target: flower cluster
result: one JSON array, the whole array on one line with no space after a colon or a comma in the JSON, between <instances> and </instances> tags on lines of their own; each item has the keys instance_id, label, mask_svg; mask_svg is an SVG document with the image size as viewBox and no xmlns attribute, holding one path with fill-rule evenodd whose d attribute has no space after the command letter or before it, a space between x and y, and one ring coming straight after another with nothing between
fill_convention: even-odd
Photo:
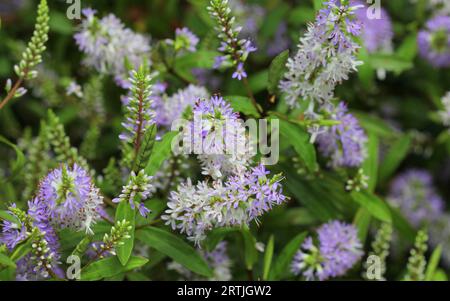
<instances>
[{"instance_id":1,"label":"flower cluster","mask_svg":"<svg viewBox=\"0 0 450 301\"><path fill-rule=\"evenodd\" d=\"M219 33L218 37L221 39L221 45L218 50L224 55L216 58L216 62L215 67L218 68L223 64L230 61L236 69L232 76L234 78L241 80L247 77L247 73L244 69L244 64L247 59L248 55L256 50L251 41L247 39L239 39L239 35L243 27L234 27L235 18L231 16L231 10L228 5L228 0L212 0L209 7L207 8L211 15L217 20L218 24L217 30Z\"/></svg>"},{"instance_id":2,"label":"flower cluster","mask_svg":"<svg viewBox=\"0 0 450 301\"><path fill-rule=\"evenodd\" d=\"M118 198L111 200L115 203L123 202L128 202L133 210L137 204L139 212L142 216L146 217L150 211L149 209L144 206L144 201L147 200L154 191L154 187L151 183L152 177L146 175L144 170L142 170L136 175L132 170L129 181L127 185L123 187L122 191Z\"/></svg>"},{"instance_id":3,"label":"flower cluster","mask_svg":"<svg viewBox=\"0 0 450 301\"><path fill-rule=\"evenodd\" d=\"M391 186L388 200L394 205L399 208L412 224L417 227L421 225L430 223L439 218L442 214L444 207L443 201L434 188L432 177L427 171L413 169L405 172L395 178Z\"/></svg>"},{"instance_id":4,"label":"flower cluster","mask_svg":"<svg viewBox=\"0 0 450 301\"><path fill-rule=\"evenodd\" d=\"M125 88L129 86L127 79L128 75L127 66L131 66L131 69L135 69L145 62L150 63L150 40L145 36L138 34L127 28L124 25L118 18L111 14L100 19L95 16L96 11L91 9L83 9L84 18L80 26L78 33L74 36L79 49L85 53L86 57L84 61L85 65L94 68L101 73L114 76L117 83L121 86Z\"/></svg>"},{"instance_id":5,"label":"flower cluster","mask_svg":"<svg viewBox=\"0 0 450 301\"><path fill-rule=\"evenodd\" d=\"M5 243L8 249L12 250L19 244L30 238L32 248L31 252L17 262L16 280L40 280L48 278L52 274L62 274L58 267L58 261L60 257L58 250L59 245L55 231L49 221L50 215L48 208L43 202L37 199L28 202L29 210L25 212L17 208L14 204L9 207L9 213L16 218L17 222L4 221L2 227L2 234L0 238L0 242Z\"/></svg>"},{"instance_id":6,"label":"flower cluster","mask_svg":"<svg viewBox=\"0 0 450 301\"><path fill-rule=\"evenodd\" d=\"M355 11L360 8L360 5L351 6L348 0L331 0L326 2L326 6L318 14L315 23L309 25L307 32L304 37L300 39L299 49L295 57L289 59L287 63L288 70L285 75L285 79L280 82L280 88L285 94L287 103L293 107L297 106L299 101L306 101L322 103L330 100L333 96L335 86L342 81L348 79L349 74L356 69L361 62L357 61L356 56L359 46L353 39L361 33L361 25L356 19Z\"/></svg>"},{"instance_id":7,"label":"flower cluster","mask_svg":"<svg viewBox=\"0 0 450 301\"><path fill-rule=\"evenodd\" d=\"M369 12L367 7L363 3L366 1L356 0L352 0L351 3L354 4L364 5L366 7L363 9L357 9L356 14L357 19L361 22L362 26L362 37L364 44L366 48L369 53L378 52L392 52L392 47L393 31L391 19L388 13L384 8L380 7L379 16L372 16L370 19L368 15Z\"/></svg>"},{"instance_id":8,"label":"flower cluster","mask_svg":"<svg viewBox=\"0 0 450 301\"><path fill-rule=\"evenodd\" d=\"M411 250L409 259L408 260L407 271L404 279L407 281L423 281L425 278L425 273L426 263L425 254L428 248L427 243L428 239L428 235L425 231L421 230L417 234L415 241L414 248Z\"/></svg>"},{"instance_id":9,"label":"flower cluster","mask_svg":"<svg viewBox=\"0 0 450 301\"><path fill-rule=\"evenodd\" d=\"M427 60L434 66L439 68L450 67L450 16L445 16L443 15L434 17L427 22L424 29L421 30L418 34L418 43L420 55Z\"/></svg>"},{"instance_id":10,"label":"flower cluster","mask_svg":"<svg viewBox=\"0 0 450 301\"><path fill-rule=\"evenodd\" d=\"M89 233L93 233L92 227L99 218L103 202L103 197L99 194L99 189L95 187L87 171L76 164L71 167L63 165L49 173L39 185L38 200L44 204L48 209L50 218L53 225L63 228L70 228L76 230L83 230Z\"/></svg>"},{"instance_id":11,"label":"flower cluster","mask_svg":"<svg viewBox=\"0 0 450 301\"><path fill-rule=\"evenodd\" d=\"M125 240L131 238L129 233L132 229L132 227L126 219L121 221L117 221L111 229L109 234L105 233L102 241L91 244L91 249L88 250L88 255L94 258L102 258L110 256L115 256L116 252L115 250L117 246L123 245Z\"/></svg>"},{"instance_id":12,"label":"flower cluster","mask_svg":"<svg viewBox=\"0 0 450 301\"><path fill-rule=\"evenodd\" d=\"M245 129L237 113L234 112L229 103L225 101L222 97L216 95L208 99L204 99L197 101L192 112L192 121L187 125L183 127L183 149L184 153L192 153L199 154L198 158L201 162L204 175L208 175L216 179L222 178L223 176L236 173L241 174L245 171L251 156L251 146L247 137Z\"/></svg>"},{"instance_id":13,"label":"flower cluster","mask_svg":"<svg viewBox=\"0 0 450 301\"><path fill-rule=\"evenodd\" d=\"M347 107L342 101L334 110L331 114L331 118L341 123L328 128L318 136L317 141L319 147L319 151L326 157L330 158L330 165L333 167L357 167L361 165L365 159L367 155L365 144L367 140L367 136L356 118L351 114L347 112Z\"/></svg>"},{"instance_id":14,"label":"flower cluster","mask_svg":"<svg viewBox=\"0 0 450 301\"><path fill-rule=\"evenodd\" d=\"M206 279L212 281L227 281L231 280L231 266L232 262L229 257L227 253L227 241L223 241L218 243L214 250L210 252L199 250L199 253L203 256L210 267L213 271L213 277ZM168 269L173 270L182 275L185 280L206 280L197 276L190 271L185 268L180 264L176 262L170 262L168 265Z\"/></svg>"},{"instance_id":15,"label":"flower cluster","mask_svg":"<svg viewBox=\"0 0 450 301\"><path fill-rule=\"evenodd\" d=\"M271 210L273 206L282 204L286 198L283 194L280 182L282 178L278 175L268 178L269 172L261 165L241 175L232 176L224 183L215 180L211 185L205 181L200 182L194 186L190 179L179 186L177 191L172 191L169 198L168 207L162 219L174 229L179 229L181 233L186 233L190 239L198 243L205 238L205 232L213 228L247 224L256 219L264 213Z\"/></svg>"},{"instance_id":16,"label":"flower cluster","mask_svg":"<svg viewBox=\"0 0 450 301\"><path fill-rule=\"evenodd\" d=\"M296 275L302 275L308 280L313 280L318 279L322 281L330 278L344 275L363 255L361 243L357 236L357 231L354 226L337 221L333 221L323 225L317 230L318 238L318 246L314 245L312 237L307 237L301 248L296 254L291 266L292 272Z\"/></svg>"}]
</instances>

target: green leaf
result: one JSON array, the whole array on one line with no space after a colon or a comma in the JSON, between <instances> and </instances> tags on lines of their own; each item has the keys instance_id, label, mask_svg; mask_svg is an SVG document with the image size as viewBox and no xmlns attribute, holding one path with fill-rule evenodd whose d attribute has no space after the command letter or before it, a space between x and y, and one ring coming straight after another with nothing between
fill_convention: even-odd
<instances>
[{"instance_id":1,"label":"green leaf","mask_svg":"<svg viewBox=\"0 0 450 301\"><path fill-rule=\"evenodd\" d=\"M368 139L369 137L368 146L367 144L368 151L368 155L362 166L365 175L369 177L368 184L368 191L373 192L375 188L377 183L378 173L378 149L379 143L378 138L374 133L369 132Z\"/></svg>"},{"instance_id":2,"label":"green leaf","mask_svg":"<svg viewBox=\"0 0 450 301\"><path fill-rule=\"evenodd\" d=\"M3 210L0 210L0 220L6 220L16 224L18 224L20 223L18 219L14 216Z\"/></svg>"},{"instance_id":3,"label":"green leaf","mask_svg":"<svg viewBox=\"0 0 450 301\"><path fill-rule=\"evenodd\" d=\"M358 231L358 236L363 246L367 236L370 226L371 218L372 216L370 212L365 208L361 207L362 208L359 208L355 216L353 223L354 224Z\"/></svg>"},{"instance_id":4,"label":"green leaf","mask_svg":"<svg viewBox=\"0 0 450 301\"><path fill-rule=\"evenodd\" d=\"M391 224L392 220L390 212L389 207L386 203L376 196L368 192L359 192L353 191L351 194L352 199L370 212L371 215L380 220Z\"/></svg>"},{"instance_id":5,"label":"green leaf","mask_svg":"<svg viewBox=\"0 0 450 301\"><path fill-rule=\"evenodd\" d=\"M401 163L408 153L411 145L411 138L407 135L403 135L400 139L393 143L380 166L379 175L379 181L382 182L386 181L395 171Z\"/></svg>"},{"instance_id":6,"label":"green leaf","mask_svg":"<svg viewBox=\"0 0 450 301\"><path fill-rule=\"evenodd\" d=\"M256 240L248 228L249 227L245 227L241 229L241 233L244 241L244 248L245 262L247 270L252 270L255 263L257 262L258 258L258 252L256 248Z\"/></svg>"},{"instance_id":7,"label":"green leaf","mask_svg":"<svg viewBox=\"0 0 450 301\"><path fill-rule=\"evenodd\" d=\"M289 50L285 50L273 59L269 68L268 83L268 90L270 94L275 94L278 88L279 83L287 69L286 64L287 61L289 57Z\"/></svg>"},{"instance_id":8,"label":"green leaf","mask_svg":"<svg viewBox=\"0 0 450 301\"><path fill-rule=\"evenodd\" d=\"M358 119L361 124L361 125L366 131L371 132L375 134L380 137L395 137L395 133L392 128L385 121L378 117L361 112L357 112L353 111L353 113Z\"/></svg>"},{"instance_id":9,"label":"green leaf","mask_svg":"<svg viewBox=\"0 0 450 301\"><path fill-rule=\"evenodd\" d=\"M93 236L92 236L88 235L90 236L85 236L77 245L74 249L71 254L74 255L78 256L81 258L85 253L93 239Z\"/></svg>"},{"instance_id":10,"label":"green leaf","mask_svg":"<svg viewBox=\"0 0 450 301\"><path fill-rule=\"evenodd\" d=\"M171 146L173 138L179 134L178 132L168 132L163 136L161 140L156 142L154 146L153 151L150 157L147 165L145 169L146 174L150 176L154 175L158 170L163 162L170 157L171 151Z\"/></svg>"},{"instance_id":11,"label":"green leaf","mask_svg":"<svg viewBox=\"0 0 450 301\"><path fill-rule=\"evenodd\" d=\"M435 273L432 278L433 281L448 281L448 279L447 275L445 271L441 269L437 269Z\"/></svg>"},{"instance_id":12,"label":"green leaf","mask_svg":"<svg viewBox=\"0 0 450 301\"><path fill-rule=\"evenodd\" d=\"M302 232L293 238L283 249L274 262L269 279L272 280L279 280L287 272L290 265L294 256L300 247L306 237L307 232Z\"/></svg>"},{"instance_id":13,"label":"green leaf","mask_svg":"<svg viewBox=\"0 0 450 301\"><path fill-rule=\"evenodd\" d=\"M415 57L417 54L418 47L417 42L417 34L418 33L414 32L405 38L400 46L397 50L396 53L397 57L400 57L407 61L413 61Z\"/></svg>"},{"instance_id":14,"label":"green leaf","mask_svg":"<svg viewBox=\"0 0 450 301\"><path fill-rule=\"evenodd\" d=\"M6 255L2 253L0 253L0 265L3 265L7 267L16 268L16 264Z\"/></svg>"},{"instance_id":15,"label":"green leaf","mask_svg":"<svg viewBox=\"0 0 450 301\"><path fill-rule=\"evenodd\" d=\"M313 1L313 5L316 12L320 10L322 7L323 0L311 0Z\"/></svg>"},{"instance_id":16,"label":"green leaf","mask_svg":"<svg viewBox=\"0 0 450 301\"><path fill-rule=\"evenodd\" d=\"M234 111L240 112L246 115L247 116L251 116L257 118L261 117L258 111L253 104L250 98L243 96L228 96L224 98L230 103L230 104Z\"/></svg>"},{"instance_id":17,"label":"green leaf","mask_svg":"<svg viewBox=\"0 0 450 301\"><path fill-rule=\"evenodd\" d=\"M268 77L268 73L267 69L262 71L254 74L253 76L249 77L249 84L251 89L255 94L260 92L266 89L267 87Z\"/></svg>"},{"instance_id":18,"label":"green leaf","mask_svg":"<svg viewBox=\"0 0 450 301\"><path fill-rule=\"evenodd\" d=\"M225 227L223 228L218 228L211 230L208 234L206 239L202 242L205 248L210 252L214 250L219 242L223 240L226 235L239 231L239 228Z\"/></svg>"},{"instance_id":19,"label":"green leaf","mask_svg":"<svg viewBox=\"0 0 450 301\"><path fill-rule=\"evenodd\" d=\"M303 161L308 169L313 172L318 171L318 166L316 158L316 152L314 146L309 142L310 136L304 129L299 126L284 120L279 120L280 124L280 132L283 137L285 137L287 142L292 146Z\"/></svg>"},{"instance_id":20,"label":"green leaf","mask_svg":"<svg viewBox=\"0 0 450 301\"><path fill-rule=\"evenodd\" d=\"M12 164L12 169L10 179L13 179L18 176L25 163L25 157L23 153L16 145L12 143L4 137L0 135L0 142L4 143L10 147L15 151L16 155L16 159Z\"/></svg>"},{"instance_id":21,"label":"green leaf","mask_svg":"<svg viewBox=\"0 0 450 301\"><path fill-rule=\"evenodd\" d=\"M263 280L267 280L268 278L272 262L273 255L274 249L274 237L272 234L269 239L269 241L266 247L264 257L263 276Z\"/></svg>"},{"instance_id":22,"label":"green leaf","mask_svg":"<svg viewBox=\"0 0 450 301\"><path fill-rule=\"evenodd\" d=\"M442 245L438 245L434 250L430 258L426 271L425 277L425 281L431 281L433 280L433 276L435 275L437 267L438 267L442 252Z\"/></svg>"},{"instance_id":23,"label":"green leaf","mask_svg":"<svg viewBox=\"0 0 450 301\"><path fill-rule=\"evenodd\" d=\"M198 68L211 69L213 68L215 62L215 58L221 54L216 51L198 50L200 51L186 53L186 54L177 58L175 62L175 69L183 74L188 73L194 68Z\"/></svg>"},{"instance_id":24,"label":"green leaf","mask_svg":"<svg viewBox=\"0 0 450 301\"><path fill-rule=\"evenodd\" d=\"M25 256L29 253L30 253L32 249L31 244L31 240L29 237L26 241L18 245L12 253L10 257L12 261L16 262Z\"/></svg>"},{"instance_id":25,"label":"green leaf","mask_svg":"<svg viewBox=\"0 0 450 301\"><path fill-rule=\"evenodd\" d=\"M396 55L390 54L379 53L375 53L370 55L370 63L374 69L382 69L393 72L397 75L401 74L401 73L410 69L413 67L413 63L410 61Z\"/></svg>"},{"instance_id":26,"label":"green leaf","mask_svg":"<svg viewBox=\"0 0 450 301\"><path fill-rule=\"evenodd\" d=\"M390 207L389 205L391 214L394 227L398 230L402 238L406 240L410 243L414 243L416 235L416 231L414 229L408 221L400 212L398 209L391 206Z\"/></svg>"},{"instance_id":27,"label":"green leaf","mask_svg":"<svg viewBox=\"0 0 450 301\"><path fill-rule=\"evenodd\" d=\"M114 256L102 259L91 264L85 268L81 270L81 280L86 281L90 281L99 280L103 278L112 277L125 272L130 271L143 266L148 262L148 259L141 257L137 256L133 256L130 258L125 266L121 264L117 257Z\"/></svg>"},{"instance_id":28,"label":"green leaf","mask_svg":"<svg viewBox=\"0 0 450 301\"><path fill-rule=\"evenodd\" d=\"M211 269L199 253L191 246L173 234L161 229L153 227L148 227L137 232L135 237L150 247L168 256L188 269L200 275L208 277L212 277L213 274Z\"/></svg>"},{"instance_id":29,"label":"green leaf","mask_svg":"<svg viewBox=\"0 0 450 301\"><path fill-rule=\"evenodd\" d=\"M130 238L123 241L123 245L119 245L116 249L117 256L124 267L130 258L134 246L135 226L136 208L132 209L129 203L130 202L122 201L118 206L116 210L115 221L127 220L132 228L129 232Z\"/></svg>"}]
</instances>

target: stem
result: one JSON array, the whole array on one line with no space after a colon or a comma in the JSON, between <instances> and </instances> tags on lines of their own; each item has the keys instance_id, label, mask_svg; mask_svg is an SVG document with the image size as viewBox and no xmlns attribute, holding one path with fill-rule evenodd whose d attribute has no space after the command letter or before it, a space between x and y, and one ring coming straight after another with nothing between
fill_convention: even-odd
<instances>
[{"instance_id":1,"label":"stem","mask_svg":"<svg viewBox=\"0 0 450 301\"><path fill-rule=\"evenodd\" d=\"M14 95L19 87L20 87L23 81L23 77L20 77L16 82L9 92L8 93L6 97L4 98L0 104L0 111L14 96ZM28 72L24 73L27 74L27 73Z\"/></svg>"},{"instance_id":2,"label":"stem","mask_svg":"<svg viewBox=\"0 0 450 301\"><path fill-rule=\"evenodd\" d=\"M143 112L143 102L144 102L142 90L146 88L141 86L139 90L139 94L138 117L138 126L136 135L135 146L135 157L137 157L139 152L142 137L143 117L142 110Z\"/></svg>"}]
</instances>

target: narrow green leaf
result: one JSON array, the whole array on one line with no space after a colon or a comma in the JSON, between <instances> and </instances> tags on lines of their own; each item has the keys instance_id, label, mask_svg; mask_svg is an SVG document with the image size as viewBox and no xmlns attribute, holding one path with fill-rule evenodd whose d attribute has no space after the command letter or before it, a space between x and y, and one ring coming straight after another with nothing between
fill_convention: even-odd
<instances>
[{"instance_id":1,"label":"narrow green leaf","mask_svg":"<svg viewBox=\"0 0 450 301\"><path fill-rule=\"evenodd\" d=\"M296 236L286 245L278 256L277 256L270 274L269 280L279 280L288 270L290 264L294 256L298 250L305 239L308 232L302 232Z\"/></svg>"},{"instance_id":2,"label":"narrow green leaf","mask_svg":"<svg viewBox=\"0 0 450 301\"><path fill-rule=\"evenodd\" d=\"M411 145L411 139L408 135L404 135L392 145L381 164L379 172L379 181L382 182L386 181L395 171L401 163L408 153Z\"/></svg>"},{"instance_id":3,"label":"narrow green leaf","mask_svg":"<svg viewBox=\"0 0 450 301\"><path fill-rule=\"evenodd\" d=\"M280 124L280 132L283 137L285 137L287 142L292 146L303 161L308 169L313 172L318 171L318 166L316 156L316 152L314 146L309 142L310 136L306 131L299 126L284 120L279 120Z\"/></svg>"},{"instance_id":4,"label":"narrow green leaf","mask_svg":"<svg viewBox=\"0 0 450 301\"><path fill-rule=\"evenodd\" d=\"M25 163L25 157L23 153L16 145L12 143L4 137L0 135L0 142L5 144L12 148L15 151L16 155L16 159L12 164L12 169L10 179L14 179L20 172Z\"/></svg>"},{"instance_id":5,"label":"narrow green leaf","mask_svg":"<svg viewBox=\"0 0 450 301\"><path fill-rule=\"evenodd\" d=\"M365 175L369 177L368 184L368 191L373 192L376 186L378 177L378 158L379 156L378 151L379 143L378 138L374 133L369 132L368 138L369 138L368 144L367 149L368 147L368 155L362 166Z\"/></svg>"},{"instance_id":6,"label":"narrow green leaf","mask_svg":"<svg viewBox=\"0 0 450 301\"><path fill-rule=\"evenodd\" d=\"M128 202L122 201L118 206L116 210L115 221L127 220L132 228L129 232L130 238L123 241L124 245L119 245L116 249L117 256L124 267L130 258L134 246L135 230L135 226L136 208L132 209Z\"/></svg>"},{"instance_id":7,"label":"narrow green leaf","mask_svg":"<svg viewBox=\"0 0 450 301\"><path fill-rule=\"evenodd\" d=\"M278 88L279 83L287 69L286 64L287 61L289 57L289 50L285 50L273 59L269 68L268 83L268 90L270 94L275 94Z\"/></svg>"},{"instance_id":8,"label":"narrow green leaf","mask_svg":"<svg viewBox=\"0 0 450 301\"><path fill-rule=\"evenodd\" d=\"M425 281L432 281L435 274L438 267L442 252L442 245L438 245L434 250L429 260L429 262L426 271L425 277Z\"/></svg>"},{"instance_id":9,"label":"narrow green leaf","mask_svg":"<svg viewBox=\"0 0 450 301\"><path fill-rule=\"evenodd\" d=\"M214 250L219 242L223 240L226 235L239 231L239 228L236 228L226 227L224 228L218 228L214 229L208 233L207 237L203 242L204 247L210 252Z\"/></svg>"},{"instance_id":10,"label":"narrow green leaf","mask_svg":"<svg viewBox=\"0 0 450 301\"><path fill-rule=\"evenodd\" d=\"M261 117L258 111L252 103L252 102L249 97L241 96L228 96L224 98L230 103L230 104L234 111L240 112L246 115L247 116L251 116L257 118Z\"/></svg>"},{"instance_id":11,"label":"narrow green leaf","mask_svg":"<svg viewBox=\"0 0 450 301\"><path fill-rule=\"evenodd\" d=\"M399 47L396 52L397 57L400 57L407 61L413 61L414 59L417 54L418 47L417 42L417 34L418 33L414 32L404 39L402 43Z\"/></svg>"},{"instance_id":12,"label":"narrow green leaf","mask_svg":"<svg viewBox=\"0 0 450 301\"><path fill-rule=\"evenodd\" d=\"M249 227L245 227L241 229L241 233L244 241L244 245L245 261L247 270L252 270L255 263L257 262L258 258L258 252L256 248L256 241L255 239L248 228Z\"/></svg>"},{"instance_id":13,"label":"narrow green leaf","mask_svg":"<svg viewBox=\"0 0 450 301\"><path fill-rule=\"evenodd\" d=\"M150 176L154 175L164 161L170 157L171 151L171 147L172 141L175 136L179 134L178 132L168 132L163 136L161 140L156 142L155 144L147 165L145 169L146 174Z\"/></svg>"},{"instance_id":14,"label":"narrow green leaf","mask_svg":"<svg viewBox=\"0 0 450 301\"><path fill-rule=\"evenodd\" d=\"M353 191L351 194L352 199L370 212L371 215L380 220L384 222L391 223L392 220L390 212L389 207L385 202L376 196L367 192L359 192Z\"/></svg>"},{"instance_id":15,"label":"narrow green leaf","mask_svg":"<svg viewBox=\"0 0 450 301\"><path fill-rule=\"evenodd\" d=\"M369 230L371 220L371 216L372 216L369 211L365 208L361 207L357 212L354 219L353 223L357 229L358 231L358 237L363 245L365 241Z\"/></svg>"},{"instance_id":16,"label":"narrow green leaf","mask_svg":"<svg viewBox=\"0 0 450 301\"><path fill-rule=\"evenodd\" d=\"M91 264L84 269L81 270L81 280L88 281L101 280L99 279L111 277L141 267L147 263L148 259L141 257L137 256L133 256L130 258L125 266L121 264L117 257L114 256L102 259Z\"/></svg>"},{"instance_id":17,"label":"narrow green leaf","mask_svg":"<svg viewBox=\"0 0 450 301\"><path fill-rule=\"evenodd\" d=\"M267 280L268 278L272 262L273 255L274 249L274 237L272 234L269 239L268 243L266 247L264 257L263 276L263 280Z\"/></svg>"},{"instance_id":18,"label":"narrow green leaf","mask_svg":"<svg viewBox=\"0 0 450 301\"><path fill-rule=\"evenodd\" d=\"M445 271L441 269L437 269L434 275L433 276L432 280L435 281L448 281L448 279L447 275Z\"/></svg>"},{"instance_id":19,"label":"narrow green leaf","mask_svg":"<svg viewBox=\"0 0 450 301\"><path fill-rule=\"evenodd\" d=\"M3 265L7 267L16 268L16 264L6 255L2 253L0 253L0 265Z\"/></svg>"},{"instance_id":20,"label":"narrow green leaf","mask_svg":"<svg viewBox=\"0 0 450 301\"><path fill-rule=\"evenodd\" d=\"M409 70L413 67L413 63L410 61L396 55L390 54L379 53L375 53L370 55L370 63L374 69L382 69L396 73L398 75L405 71Z\"/></svg>"},{"instance_id":21,"label":"narrow green leaf","mask_svg":"<svg viewBox=\"0 0 450 301\"><path fill-rule=\"evenodd\" d=\"M173 234L161 229L153 227L148 227L137 232L135 237L150 247L168 256L188 269L200 275L208 277L212 277L213 273L208 265L199 253L191 246Z\"/></svg>"},{"instance_id":22,"label":"narrow green leaf","mask_svg":"<svg viewBox=\"0 0 450 301\"><path fill-rule=\"evenodd\" d=\"M9 221L13 223L19 224L19 223L18 219L14 216L3 210L0 210L0 220L5 220Z\"/></svg>"}]
</instances>

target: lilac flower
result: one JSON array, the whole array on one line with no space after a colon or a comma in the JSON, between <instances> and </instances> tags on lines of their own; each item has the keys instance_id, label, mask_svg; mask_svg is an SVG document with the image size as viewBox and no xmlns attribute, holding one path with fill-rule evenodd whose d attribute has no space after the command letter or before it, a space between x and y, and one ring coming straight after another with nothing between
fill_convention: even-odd
<instances>
[{"instance_id":1,"label":"lilac flower","mask_svg":"<svg viewBox=\"0 0 450 301\"><path fill-rule=\"evenodd\" d=\"M83 96L83 91L81 86L74 81L71 81L69 85L67 86L66 91L66 95L71 96L69 95L74 95L79 98L82 98Z\"/></svg>"},{"instance_id":2,"label":"lilac flower","mask_svg":"<svg viewBox=\"0 0 450 301\"><path fill-rule=\"evenodd\" d=\"M181 51L185 50L190 52L194 52L196 51L196 47L199 41L199 38L187 28L185 27L183 28L178 28L176 29L174 45L175 49L175 51Z\"/></svg>"},{"instance_id":3,"label":"lilac flower","mask_svg":"<svg viewBox=\"0 0 450 301\"><path fill-rule=\"evenodd\" d=\"M360 260L363 254L361 242L358 240L356 228L352 225L343 223L338 221L332 221L323 225L317 230L318 238L318 246L314 245L312 237L307 238L300 249L295 256L291 266L292 272L296 275L302 275L308 280L313 280L318 279L322 281L334 277L342 276Z\"/></svg>"},{"instance_id":4,"label":"lilac flower","mask_svg":"<svg viewBox=\"0 0 450 301\"><path fill-rule=\"evenodd\" d=\"M362 25L362 37L364 44L366 48L369 53L378 52L392 52L392 43L393 35L392 23L390 17L388 13L385 9L381 7L380 18L374 18L370 19L367 14L368 14L368 10L367 5L362 4L365 2L359 0L352 0L351 3L354 4L365 5L364 9L359 9L355 12L358 19Z\"/></svg>"},{"instance_id":5,"label":"lilac flower","mask_svg":"<svg viewBox=\"0 0 450 301\"><path fill-rule=\"evenodd\" d=\"M450 67L450 16L437 16L428 21L425 26L418 34L418 43L420 55L427 60L434 66L438 68Z\"/></svg>"},{"instance_id":6,"label":"lilac flower","mask_svg":"<svg viewBox=\"0 0 450 301\"><path fill-rule=\"evenodd\" d=\"M193 117L189 124L183 128L183 153L187 154L192 153L199 154L198 158L202 164L203 174L209 175L215 179L221 178L225 175L235 173L241 173L246 170L248 163L252 156L250 140L247 138L245 128L238 118L238 114L233 111L229 103L219 96L214 96L209 99L199 100L193 108Z\"/></svg>"},{"instance_id":7,"label":"lilac flower","mask_svg":"<svg viewBox=\"0 0 450 301\"><path fill-rule=\"evenodd\" d=\"M273 208L273 206L282 204L286 198L283 194L280 182L282 178L279 174L269 178L265 166L259 166L248 171L244 174L231 176L229 180L224 183L219 180L210 184L206 182L199 182L195 187L189 179L186 183L180 185L176 191L172 191L168 203L168 208L162 218L169 225L174 229L178 229L182 233L186 233L188 238L198 243L205 238L205 233L213 228L248 224Z\"/></svg>"},{"instance_id":8,"label":"lilac flower","mask_svg":"<svg viewBox=\"0 0 450 301\"><path fill-rule=\"evenodd\" d=\"M239 63L235 72L233 73L232 78L237 78L238 80L242 80L242 78L246 78L247 76L247 74L243 68L243 63Z\"/></svg>"},{"instance_id":9,"label":"lilac flower","mask_svg":"<svg viewBox=\"0 0 450 301\"><path fill-rule=\"evenodd\" d=\"M126 79L128 74L126 65L129 64L135 69L145 62L150 63L150 42L148 38L142 35L138 34L127 28L124 25L118 18L111 14L99 20L95 15L96 11L91 9L84 9L83 13L85 17L82 22L78 31L74 37L79 49L85 53L86 57L84 61L85 65L93 68L102 73L114 76L118 84L125 88L127 87Z\"/></svg>"},{"instance_id":10,"label":"lilac flower","mask_svg":"<svg viewBox=\"0 0 450 301\"><path fill-rule=\"evenodd\" d=\"M156 124L171 128L170 127L174 121L183 117L183 113L190 107L192 109L196 102L202 99L205 99L209 97L209 92L203 87L194 85L190 85L184 89L178 91L171 96L166 98L162 98L155 104L156 120Z\"/></svg>"},{"instance_id":11,"label":"lilac flower","mask_svg":"<svg viewBox=\"0 0 450 301\"><path fill-rule=\"evenodd\" d=\"M443 214L444 204L442 199L437 193L433 185L433 180L431 174L424 170L411 169L401 174L394 179L391 186L388 198L391 203L399 209L414 226L418 227L432 222L439 218Z\"/></svg>"},{"instance_id":12,"label":"lilac flower","mask_svg":"<svg viewBox=\"0 0 450 301\"><path fill-rule=\"evenodd\" d=\"M298 102L302 100L321 104L331 99L336 85L344 80L348 79L350 73L357 70L357 66L362 63L355 58L360 46L353 39L361 33L361 26L356 19L355 12L360 6L352 6L346 1L331 0L324 3L325 7L321 9L314 24L310 24L304 37L300 39L297 54L288 60L287 65L288 70L285 75L285 79L280 82L280 88L285 93L287 103L292 107L298 106Z\"/></svg>"},{"instance_id":13,"label":"lilac flower","mask_svg":"<svg viewBox=\"0 0 450 301\"><path fill-rule=\"evenodd\" d=\"M340 123L329 128L316 139L319 146L319 151L326 157L330 158L330 166L335 167L357 167L361 165L365 159L367 155L365 144L367 141L367 137L364 131L361 127L358 121L354 116L347 112L347 107L342 101L331 113L332 119L340 122Z\"/></svg>"},{"instance_id":14,"label":"lilac flower","mask_svg":"<svg viewBox=\"0 0 450 301\"><path fill-rule=\"evenodd\" d=\"M217 91L221 85L222 81L221 77L215 74L214 75L214 70L197 68L193 68L195 69L192 69L192 73L196 78L199 85L207 88L212 91ZM216 66L212 67L216 70ZM220 67L220 63L217 67L217 68Z\"/></svg>"},{"instance_id":15,"label":"lilac flower","mask_svg":"<svg viewBox=\"0 0 450 301\"><path fill-rule=\"evenodd\" d=\"M103 197L99 194L99 189L95 187L87 171L75 164L71 169L68 165L63 165L59 168L51 171L41 183L39 189L38 198L48 209L50 218L53 225L63 228L70 228L76 230L84 230L88 233L93 233L91 228L99 217L99 211L103 203Z\"/></svg>"},{"instance_id":16,"label":"lilac flower","mask_svg":"<svg viewBox=\"0 0 450 301\"><path fill-rule=\"evenodd\" d=\"M152 177L146 175L144 170L142 170L136 175L132 170L129 181L127 185L123 187L122 191L118 198L111 200L115 203L123 202L128 202L133 210L137 206L140 214L144 217L147 217L148 213L151 211L145 207L144 202L146 200L150 197L155 190L153 185L151 183ZM139 203L137 203L136 198L137 196L139 199Z\"/></svg>"}]
</instances>

